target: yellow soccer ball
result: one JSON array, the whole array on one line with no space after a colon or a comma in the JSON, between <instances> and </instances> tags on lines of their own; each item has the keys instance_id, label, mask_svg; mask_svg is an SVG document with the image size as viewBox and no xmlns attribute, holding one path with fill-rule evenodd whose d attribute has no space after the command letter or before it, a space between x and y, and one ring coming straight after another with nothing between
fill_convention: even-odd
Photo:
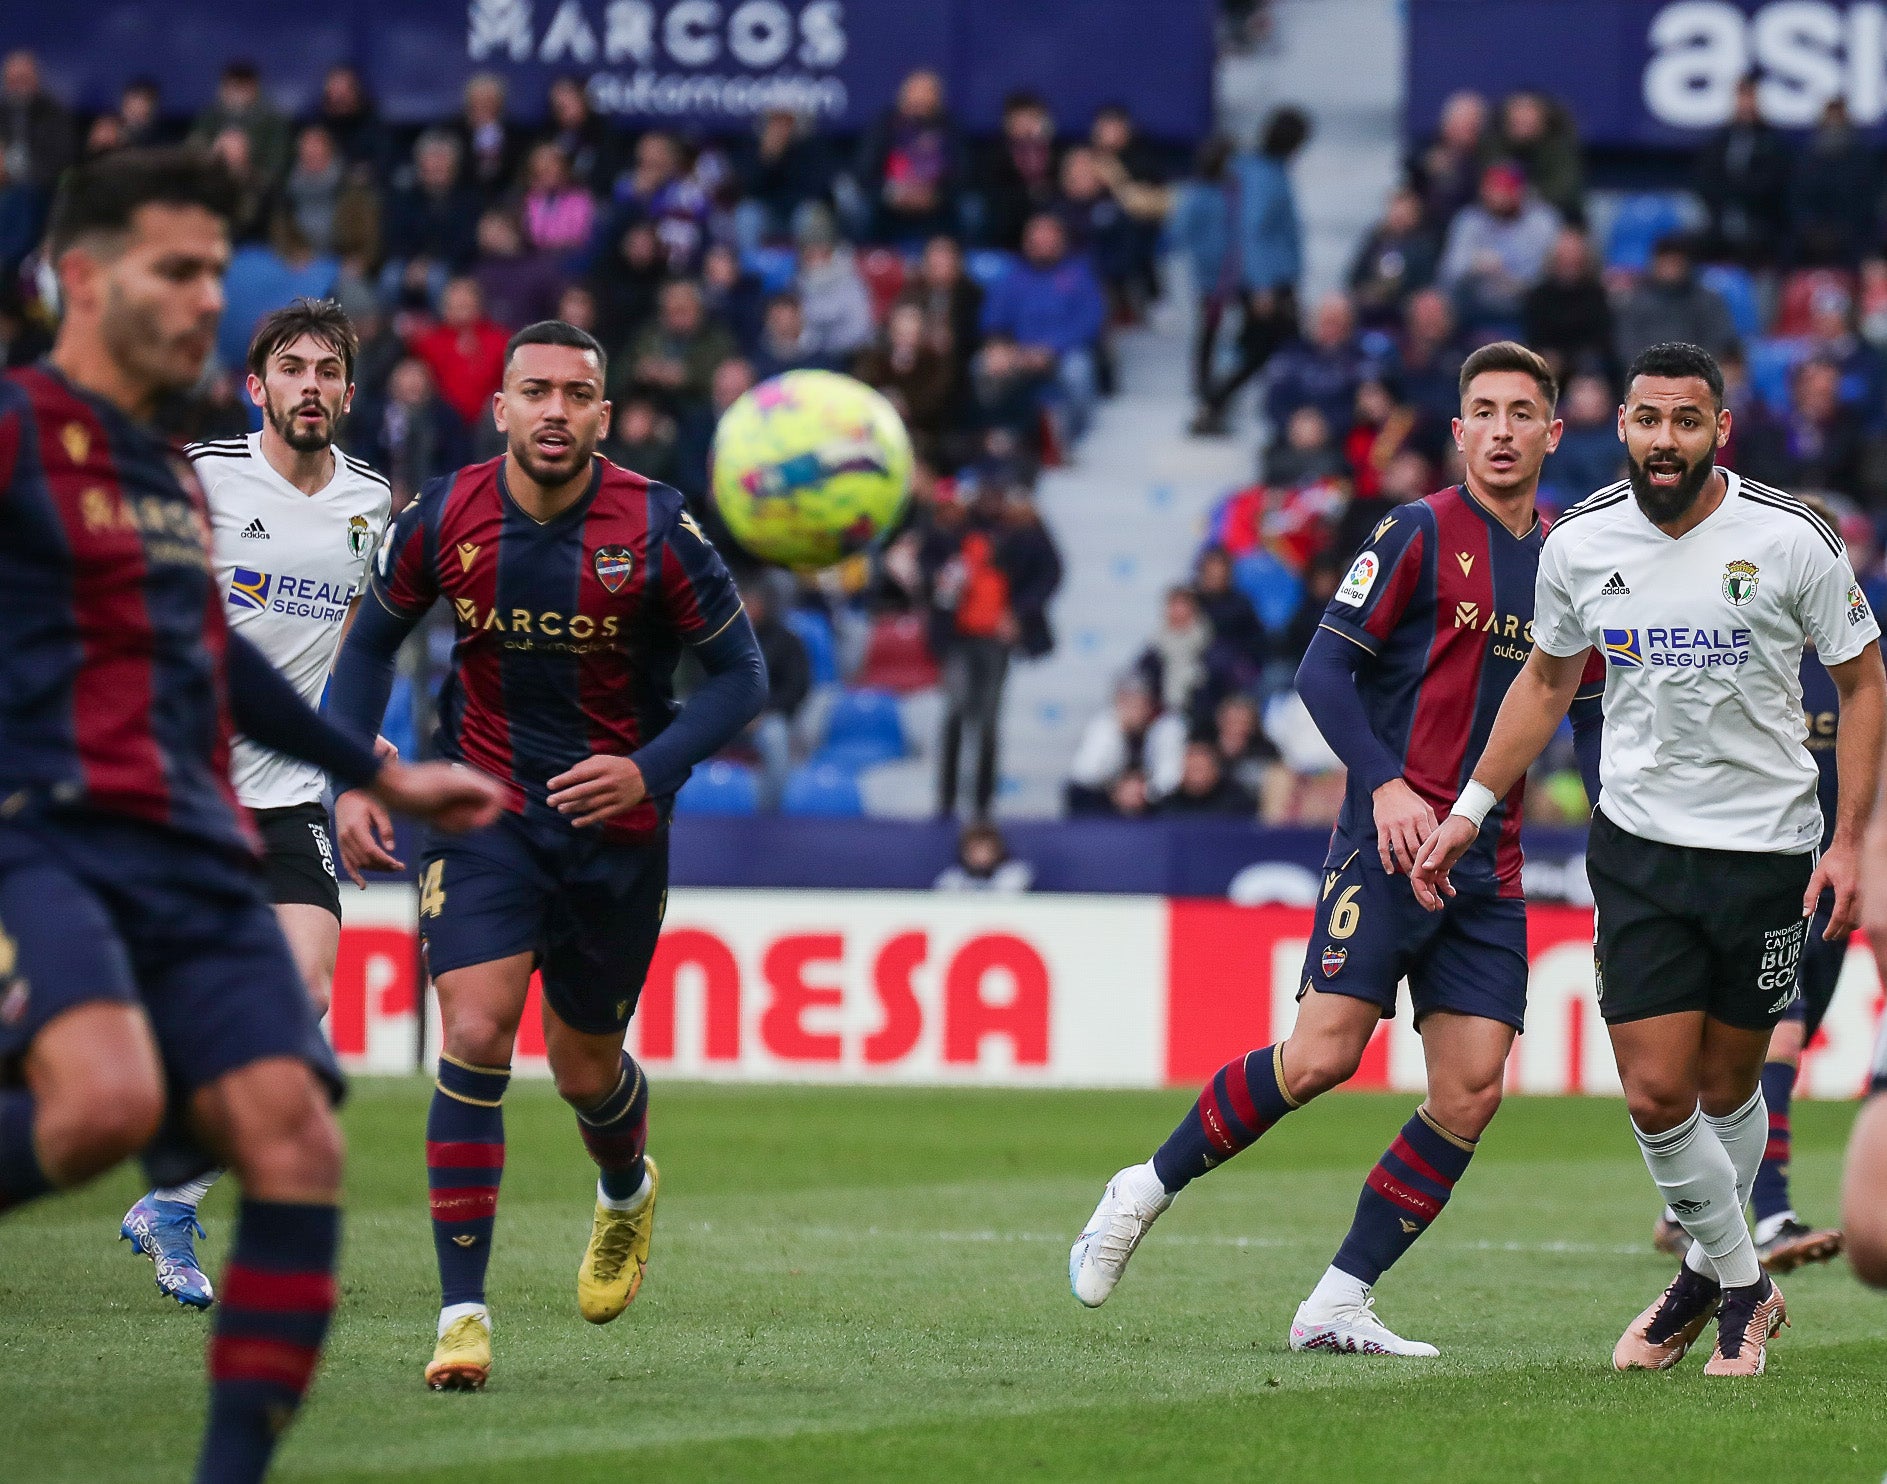
<instances>
[{"instance_id":1,"label":"yellow soccer ball","mask_svg":"<svg viewBox=\"0 0 1887 1484\"><path fill-rule=\"evenodd\" d=\"M877 391L850 377L826 370L790 371L752 388L727 409L716 428L712 452L712 493L721 518L738 542L756 558L801 570L820 570L869 547L899 520L909 493L913 457L909 436L895 408Z\"/></svg>"}]
</instances>

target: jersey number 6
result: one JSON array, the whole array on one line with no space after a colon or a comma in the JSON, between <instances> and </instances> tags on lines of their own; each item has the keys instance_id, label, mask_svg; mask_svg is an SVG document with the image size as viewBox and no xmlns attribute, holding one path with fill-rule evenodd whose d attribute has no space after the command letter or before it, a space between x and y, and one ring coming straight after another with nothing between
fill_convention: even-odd
<instances>
[{"instance_id":1,"label":"jersey number 6","mask_svg":"<svg viewBox=\"0 0 1887 1484\"><path fill-rule=\"evenodd\" d=\"M1356 932L1362 909L1355 899L1361 891L1361 884L1350 886L1339 895L1330 912L1327 928L1328 937L1334 940L1347 939Z\"/></svg>"}]
</instances>

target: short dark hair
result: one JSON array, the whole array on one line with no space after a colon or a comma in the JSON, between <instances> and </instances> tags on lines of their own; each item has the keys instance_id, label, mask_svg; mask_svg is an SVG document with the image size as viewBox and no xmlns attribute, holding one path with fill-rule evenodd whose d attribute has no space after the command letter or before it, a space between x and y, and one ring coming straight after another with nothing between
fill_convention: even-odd
<instances>
[{"instance_id":1,"label":"short dark hair","mask_svg":"<svg viewBox=\"0 0 1887 1484\"><path fill-rule=\"evenodd\" d=\"M206 152L189 146L118 149L72 168L64 175L53 204L46 233L46 256L52 262L81 239L102 234L120 234L128 231L136 211L148 205L204 207L227 223L233 219L240 199L240 191L225 163Z\"/></svg>"},{"instance_id":2,"label":"short dark hair","mask_svg":"<svg viewBox=\"0 0 1887 1484\"><path fill-rule=\"evenodd\" d=\"M299 297L266 315L258 325L247 351L247 369L259 378L265 377L269 361L275 354L304 336L312 336L342 358L346 379L351 383L359 345L358 335L348 315L336 300Z\"/></svg>"},{"instance_id":3,"label":"short dark hair","mask_svg":"<svg viewBox=\"0 0 1887 1484\"><path fill-rule=\"evenodd\" d=\"M1458 379L1458 395L1465 400L1472 381L1481 374L1495 372L1517 372L1533 378L1546 402L1549 413L1556 407L1559 390L1558 380L1548 362L1535 351L1515 341L1503 340L1480 347L1464 359Z\"/></svg>"},{"instance_id":4,"label":"short dark hair","mask_svg":"<svg viewBox=\"0 0 1887 1484\"><path fill-rule=\"evenodd\" d=\"M1697 345L1685 342L1660 342L1647 347L1634 358L1627 369L1625 383L1628 392L1633 381L1640 376L1675 379L1694 378L1703 380L1709 388L1716 408L1722 410L1726 385L1719 364L1711 354Z\"/></svg>"},{"instance_id":5,"label":"short dark hair","mask_svg":"<svg viewBox=\"0 0 1887 1484\"><path fill-rule=\"evenodd\" d=\"M506 345L503 362L503 372L507 374L513 357L520 348L530 345L547 345L568 347L592 353L597 358L599 377L607 373L607 354L599 341L587 331L561 320L544 320L526 326L515 333Z\"/></svg>"},{"instance_id":6,"label":"short dark hair","mask_svg":"<svg viewBox=\"0 0 1887 1484\"><path fill-rule=\"evenodd\" d=\"M1310 137L1312 131L1310 119L1302 110L1286 106L1273 111L1262 129L1259 141L1259 152L1266 157L1277 160L1285 160L1294 155Z\"/></svg>"}]
</instances>

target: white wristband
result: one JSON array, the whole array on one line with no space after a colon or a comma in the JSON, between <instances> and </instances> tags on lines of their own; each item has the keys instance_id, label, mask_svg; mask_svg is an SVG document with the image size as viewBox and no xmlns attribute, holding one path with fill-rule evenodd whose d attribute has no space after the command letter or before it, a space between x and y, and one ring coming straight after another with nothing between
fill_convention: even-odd
<instances>
[{"instance_id":1,"label":"white wristband","mask_svg":"<svg viewBox=\"0 0 1887 1484\"><path fill-rule=\"evenodd\" d=\"M1450 815L1463 817L1473 824L1478 831L1482 826L1488 813L1498 801L1498 796L1483 784L1471 779L1466 785L1450 811Z\"/></svg>"}]
</instances>

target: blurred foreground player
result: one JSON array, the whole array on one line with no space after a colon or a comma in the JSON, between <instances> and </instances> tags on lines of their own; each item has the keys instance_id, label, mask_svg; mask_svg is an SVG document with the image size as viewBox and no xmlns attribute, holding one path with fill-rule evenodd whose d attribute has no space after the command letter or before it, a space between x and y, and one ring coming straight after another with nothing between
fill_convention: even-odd
<instances>
[{"instance_id":1,"label":"blurred foreground player","mask_svg":"<svg viewBox=\"0 0 1887 1484\"><path fill-rule=\"evenodd\" d=\"M1842 1250L1842 1232L1803 1223L1792 1205L1789 1174L1791 1154L1790 1109L1803 1051L1813 1041L1837 990L1851 933L1828 934L1834 896L1825 891L1809 926L1799 965L1799 993L1772 1032L1760 1079L1768 1116L1768 1137L1750 1195L1756 1253L1766 1271L1784 1274L1806 1264L1829 1261ZM1822 850L1828 849L1838 816L1836 764L1840 713L1839 693L1810 643L1806 648L1799 676L1808 731L1806 744L1819 769L1818 796L1824 822ZM1689 1237L1668 1206L1656 1222L1653 1245L1675 1257L1687 1254ZM1801 500L1833 526L1832 512L1811 496Z\"/></svg>"},{"instance_id":2,"label":"blurred foreground player","mask_svg":"<svg viewBox=\"0 0 1887 1484\"><path fill-rule=\"evenodd\" d=\"M1413 880L1425 905L1444 906L1450 867L1481 838L1483 811L1547 745L1581 679L1581 657L1596 643L1606 656L1602 793L1592 819L1586 863L1595 903L1598 993L1636 1137L1652 1179L1693 1241L1674 1281L1627 1328L1613 1351L1617 1369L1672 1368L1716 1315L1717 1338L1706 1376L1762 1375L1769 1341L1787 1320L1783 1294L1760 1264L1744 1212L1770 1133L1760 1076L1775 1026L1800 990L1796 973L1808 922L1825 889L1834 894L1826 935L1846 933L1855 919L1859 844L1874 798L1887 697L1875 621L1836 532L1802 502L1714 464L1732 428L1720 367L1698 346L1668 342L1643 350L1630 367L1619 420L1630 480L1573 506L1554 527L1540 558L1533 655L1508 695L1471 781L1422 852ZM1825 853L1816 764L1807 751L1799 672L1810 639L1840 696L1838 816Z\"/></svg>"},{"instance_id":3,"label":"blurred foreground player","mask_svg":"<svg viewBox=\"0 0 1887 1484\"><path fill-rule=\"evenodd\" d=\"M1844 1172L1842 1222L1850 1264L1860 1281L1876 1288L1887 1288L1887 1025L1884 1021L1875 1045L1869 1093L1852 1130ZM1887 982L1887 811L1877 807L1864 844L1862 859L1863 926L1883 980Z\"/></svg>"},{"instance_id":4,"label":"blurred foreground player","mask_svg":"<svg viewBox=\"0 0 1887 1484\"><path fill-rule=\"evenodd\" d=\"M489 781L444 768L383 763L312 713L255 648L227 630L213 571L207 504L185 460L142 425L158 396L194 384L214 341L236 188L224 170L196 153L119 151L69 172L53 209L45 250L57 273L65 313L50 361L0 379L0 831L0 1211L87 1180L142 1151L158 1180L184 1179L221 1160L244 1187L208 1354L211 1396L199 1481L259 1480L316 1367L335 1298L342 1146L330 1105L341 1084L281 930L262 893L253 833L228 784L230 727L371 790L384 804L462 827L491 819L498 805Z\"/></svg>"},{"instance_id":5,"label":"blurred foreground player","mask_svg":"<svg viewBox=\"0 0 1887 1484\"><path fill-rule=\"evenodd\" d=\"M1454 434L1465 458L1466 482L1398 510L1379 524L1329 606L1297 677L1306 706L1349 769L1348 795L1332 839L1294 1027L1283 1043L1251 1052L1223 1067L1152 1160L1117 1173L1071 1252L1071 1288L1090 1307L1106 1300L1145 1231L1185 1185L1253 1143L1281 1118L1353 1076L1378 1022L1394 1013L1399 980L1408 977L1427 1068L1428 1096L1366 1179L1349 1235L1290 1327L1291 1349L1433 1357L1434 1346L1397 1337L1373 1312L1372 1287L1439 1215L1500 1104L1505 1063L1524 1016L1529 971L1519 838L1522 783L1510 785L1496 831L1475 851L1465 888L1441 920L1422 911L1406 878L1420 840L1461 785L1530 646L1534 577L1543 535L1534 504L1542 462L1559 441L1555 381L1545 361L1524 347L1507 341L1478 349L1463 365ZM1579 710L1581 766L1596 787L1597 699Z\"/></svg>"},{"instance_id":6,"label":"blurred foreground player","mask_svg":"<svg viewBox=\"0 0 1887 1484\"><path fill-rule=\"evenodd\" d=\"M248 349L248 394L265 415L263 428L245 437L193 445L185 450L209 502L218 582L229 627L256 646L311 707L318 706L336 651L357 607L373 545L389 518L390 490L386 480L333 445L350 402L357 337L344 311L334 302L301 299L264 317ZM319 1019L327 1012L340 937L340 897L320 769L238 737L231 770L238 800L250 811L262 840L265 887ZM157 1288L185 1306L208 1308L214 1289L196 1263L197 1208L220 1171L175 1186L153 1189L124 1215L120 1235L153 1261Z\"/></svg>"},{"instance_id":7,"label":"blurred foreground player","mask_svg":"<svg viewBox=\"0 0 1887 1484\"><path fill-rule=\"evenodd\" d=\"M675 492L594 455L609 425L604 351L587 332L550 320L513 336L493 409L507 454L432 482L394 524L376 561L364 605L337 664L330 709L361 738L371 736L385 705L398 647L439 597L451 601L457 634L439 736L445 754L503 783L508 811L488 830L429 850L420 873L420 925L441 1010L444 1045L426 1133L430 1202L442 1291L437 1347L424 1375L433 1389L482 1389L491 1368L491 1323L484 1290L505 1148L501 1106L531 974L541 968L548 1063L600 1173L590 1241L578 1273L578 1308L593 1323L613 1321L636 1295L648 1258L659 1174L645 1153L648 1083L622 1044L655 948L666 902L671 799L692 768L739 734L767 699L765 664L731 578ZM364 792L337 799L337 830L348 870L395 868L385 810ZM707 678L677 711L671 682L685 645L699 660Z\"/></svg>"}]
</instances>

